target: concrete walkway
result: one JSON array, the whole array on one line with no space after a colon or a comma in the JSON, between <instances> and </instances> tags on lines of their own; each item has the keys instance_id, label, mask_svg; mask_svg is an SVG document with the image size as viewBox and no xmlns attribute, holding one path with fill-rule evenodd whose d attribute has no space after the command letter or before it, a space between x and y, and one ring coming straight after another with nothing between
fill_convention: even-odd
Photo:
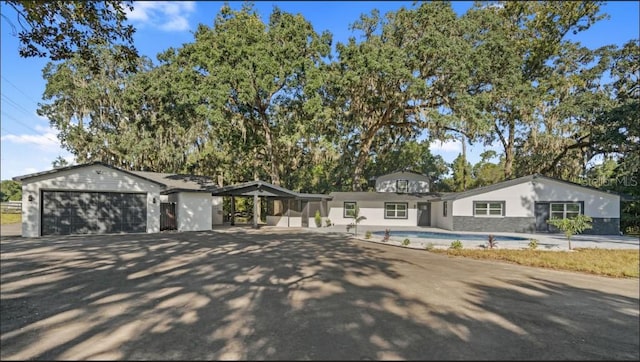
<instances>
[{"instance_id":1,"label":"concrete walkway","mask_svg":"<svg viewBox=\"0 0 640 362\"><path fill-rule=\"evenodd\" d=\"M470 240L464 239L463 234L482 234L486 235L490 233L470 232L454 232L437 228L423 227L403 227L397 226L389 227L358 225L358 237L364 240L364 234L368 231L382 234L373 234L371 240L380 241L385 228L389 228L391 232L400 231L434 232L443 234L452 233L457 234L447 239L426 239L410 236L390 237L391 241L400 242L408 237L414 247L422 249L429 243L436 247L444 248L449 247L452 241L460 240L465 248L483 248L487 240ZM512 240L498 241L498 248L517 249L527 249L530 239L538 240L538 250L568 250L568 243L564 234L537 234L515 233L493 233L494 236L506 236L524 238L525 240ZM636 237L613 235L576 235L571 238L572 248L628 249L640 249L640 238ZM345 225L335 225L330 227L314 228L308 229L317 232L342 233L346 235L353 234L353 228L348 233Z\"/></svg>"}]
</instances>

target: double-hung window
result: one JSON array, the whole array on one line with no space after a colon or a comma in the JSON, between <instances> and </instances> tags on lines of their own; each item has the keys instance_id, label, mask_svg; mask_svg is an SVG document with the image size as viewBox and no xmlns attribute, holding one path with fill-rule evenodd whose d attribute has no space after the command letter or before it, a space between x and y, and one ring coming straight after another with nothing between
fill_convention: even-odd
<instances>
[{"instance_id":1,"label":"double-hung window","mask_svg":"<svg viewBox=\"0 0 640 362\"><path fill-rule=\"evenodd\" d=\"M577 217L581 212L581 203L551 203L551 208L550 217L558 219L567 219Z\"/></svg>"},{"instance_id":2,"label":"double-hung window","mask_svg":"<svg viewBox=\"0 0 640 362\"><path fill-rule=\"evenodd\" d=\"M343 208L344 212L343 217L346 218L354 218L354 215L357 202L344 202L344 206Z\"/></svg>"},{"instance_id":3,"label":"double-hung window","mask_svg":"<svg viewBox=\"0 0 640 362\"><path fill-rule=\"evenodd\" d=\"M408 217L407 213L408 205L407 203L385 203L385 219L407 219Z\"/></svg>"},{"instance_id":4,"label":"double-hung window","mask_svg":"<svg viewBox=\"0 0 640 362\"><path fill-rule=\"evenodd\" d=\"M500 201L474 201L474 216L504 216L504 202Z\"/></svg>"}]
</instances>

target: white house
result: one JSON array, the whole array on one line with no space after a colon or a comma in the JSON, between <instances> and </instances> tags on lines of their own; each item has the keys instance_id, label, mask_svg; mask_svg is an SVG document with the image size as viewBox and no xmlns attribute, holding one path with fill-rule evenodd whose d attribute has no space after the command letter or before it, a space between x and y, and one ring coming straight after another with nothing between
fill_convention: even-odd
<instances>
[{"instance_id":1,"label":"white house","mask_svg":"<svg viewBox=\"0 0 640 362\"><path fill-rule=\"evenodd\" d=\"M620 196L615 194L539 175L531 175L463 192L446 194L430 192L430 182L428 176L406 171L397 172L376 178L376 192L333 192L328 195L298 193L260 180L219 188L209 177L124 170L97 162L15 177L14 180L21 181L23 190L22 213L22 235L26 237L65 234L159 232L168 225L179 231L211 230L213 226L223 224L222 197L252 197L254 201L254 216L259 214L259 200L267 199L267 225L286 227L316 227L315 214L322 225L329 219L333 225L347 225L353 222L353 213L357 206L360 216L364 217L360 224L385 227L402 226L433 227L455 231L510 232L540 233L557 231L546 223L550 217L567 218L580 214L589 215L593 220L593 228L584 233L603 234L619 234L620 222ZM253 225L257 227L257 218L253 217Z\"/></svg>"},{"instance_id":2,"label":"white house","mask_svg":"<svg viewBox=\"0 0 640 362\"><path fill-rule=\"evenodd\" d=\"M375 192L332 192L329 204L329 218L335 225L347 225L353 222L352 211L358 205L359 215L365 217L359 225L386 226L427 226L456 231L509 232L519 232L536 233L558 231L546 222L551 217L566 218L581 214L589 215L593 220L593 229L584 232L594 234L619 234L620 222L620 196L615 194L576 184L539 175L531 175L464 192L446 194L428 192L428 177L406 172L397 172L377 178Z\"/></svg>"},{"instance_id":3,"label":"white house","mask_svg":"<svg viewBox=\"0 0 640 362\"><path fill-rule=\"evenodd\" d=\"M22 182L22 237L35 237L43 235L134 232L144 232L151 233L160 231L161 209L161 202L175 203L175 215L169 215L177 219L177 231L211 230L213 224L222 224L222 197L212 196L210 189L212 182L206 178L190 175L162 174L149 172L127 171L98 162L76 165L22 176L14 177L14 180Z\"/></svg>"}]
</instances>

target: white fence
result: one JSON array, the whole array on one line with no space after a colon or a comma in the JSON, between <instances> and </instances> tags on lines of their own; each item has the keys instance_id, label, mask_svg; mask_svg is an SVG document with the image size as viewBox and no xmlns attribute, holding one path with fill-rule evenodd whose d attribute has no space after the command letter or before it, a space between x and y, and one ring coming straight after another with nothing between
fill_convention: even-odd
<instances>
[{"instance_id":1,"label":"white fence","mask_svg":"<svg viewBox=\"0 0 640 362\"><path fill-rule=\"evenodd\" d=\"M0 211L3 213L20 213L22 209L22 202L20 201L7 201L9 202L4 202L0 203Z\"/></svg>"}]
</instances>

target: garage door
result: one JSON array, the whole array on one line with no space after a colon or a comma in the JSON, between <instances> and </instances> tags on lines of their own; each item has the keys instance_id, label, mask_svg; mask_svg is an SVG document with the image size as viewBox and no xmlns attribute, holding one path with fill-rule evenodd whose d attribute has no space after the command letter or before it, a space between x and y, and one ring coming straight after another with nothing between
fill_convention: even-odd
<instances>
[{"instance_id":1,"label":"garage door","mask_svg":"<svg viewBox=\"0 0 640 362\"><path fill-rule=\"evenodd\" d=\"M55 235L101 233L124 233L146 232L147 202L147 197L145 193L116 193L61 191L42 191L41 235Z\"/></svg>"}]
</instances>

